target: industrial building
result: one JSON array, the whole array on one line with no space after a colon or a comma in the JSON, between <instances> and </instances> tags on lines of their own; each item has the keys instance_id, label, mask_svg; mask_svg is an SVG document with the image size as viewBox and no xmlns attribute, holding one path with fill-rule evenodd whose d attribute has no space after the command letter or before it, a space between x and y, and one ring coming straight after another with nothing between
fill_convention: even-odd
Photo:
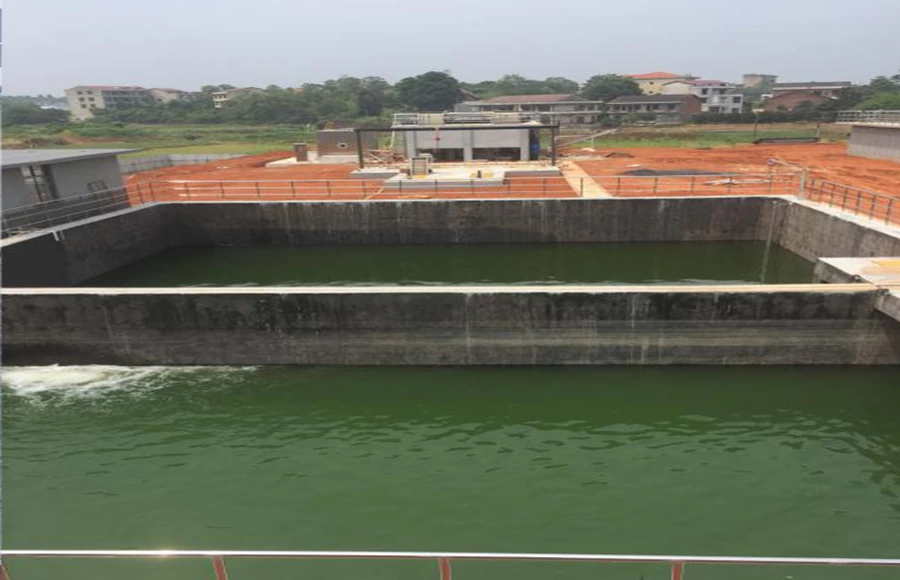
<instances>
[{"instance_id":1,"label":"industrial building","mask_svg":"<svg viewBox=\"0 0 900 580\"><path fill-rule=\"evenodd\" d=\"M122 187L122 177L117 159L118 155L137 151L133 149L81 149L77 150L28 149L24 150L4 150L2 158L2 202L4 213L9 210L39 203L65 199Z\"/></svg>"},{"instance_id":2,"label":"industrial building","mask_svg":"<svg viewBox=\"0 0 900 580\"><path fill-rule=\"evenodd\" d=\"M520 161L537 160L540 155L540 129L547 126L542 124L538 113L495 112L449 112L445 113L399 113L394 115L392 128L403 130L396 132L395 148L399 149L408 159L429 153L435 161L464 162L479 161Z\"/></svg>"},{"instance_id":3,"label":"industrial building","mask_svg":"<svg viewBox=\"0 0 900 580\"><path fill-rule=\"evenodd\" d=\"M454 108L458 112L514 112L535 113L543 123L554 123L564 126L591 125L598 123L603 113L604 101L591 101L574 94L535 94L533 95L519 95L501 96L489 99L477 101L467 101L459 104Z\"/></svg>"},{"instance_id":4,"label":"industrial building","mask_svg":"<svg viewBox=\"0 0 900 580\"><path fill-rule=\"evenodd\" d=\"M852 125L848 146L848 154L875 159L888 159L900 162L900 110L892 111L842 111L838 117L838 123Z\"/></svg>"}]
</instances>

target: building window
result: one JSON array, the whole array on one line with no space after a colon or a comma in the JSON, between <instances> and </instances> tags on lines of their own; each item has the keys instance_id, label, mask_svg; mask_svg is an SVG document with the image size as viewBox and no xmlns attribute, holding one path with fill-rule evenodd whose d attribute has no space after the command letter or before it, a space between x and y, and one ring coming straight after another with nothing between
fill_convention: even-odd
<instances>
[{"instance_id":1,"label":"building window","mask_svg":"<svg viewBox=\"0 0 900 580\"><path fill-rule=\"evenodd\" d=\"M47 202L58 198L58 194L50 174L46 170L45 166L27 166L22 168L22 172L26 186L31 195L40 202Z\"/></svg>"},{"instance_id":2,"label":"building window","mask_svg":"<svg viewBox=\"0 0 900 580\"><path fill-rule=\"evenodd\" d=\"M79 97L79 101L81 102L84 102L85 100L85 98L83 97Z\"/></svg>"},{"instance_id":3,"label":"building window","mask_svg":"<svg viewBox=\"0 0 900 580\"><path fill-rule=\"evenodd\" d=\"M95 98L93 97L89 97L88 101L93 102L95 101Z\"/></svg>"},{"instance_id":4,"label":"building window","mask_svg":"<svg viewBox=\"0 0 900 580\"><path fill-rule=\"evenodd\" d=\"M732 97L732 102L736 104L737 104L741 103L742 97L738 96L734 96L736 97Z\"/></svg>"},{"instance_id":5,"label":"building window","mask_svg":"<svg viewBox=\"0 0 900 580\"><path fill-rule=\"evenodd\" d=\"M82 103L81 105L80 105L82 109L86 109L87 107L87 105Z\"/></svg>"}]
</instances>

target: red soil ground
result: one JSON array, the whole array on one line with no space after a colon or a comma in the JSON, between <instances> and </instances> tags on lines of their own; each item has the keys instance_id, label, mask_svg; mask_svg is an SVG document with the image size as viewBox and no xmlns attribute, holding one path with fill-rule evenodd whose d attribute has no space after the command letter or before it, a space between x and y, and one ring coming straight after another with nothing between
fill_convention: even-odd
<instances>
[{"instance_id":1,"label":"red soil ground","mask_svg":"<svg viewBox=\"0 0 900 580\"><path fill-rule=\"evenodd\" d=\"M289 151L229 159L203 164L164 168L131 174L128 178L129 191L136 203L151 201L250 200L263 199L271 201L299 200L424 199L488 199L510 197L575 197L575 193L563 178L510 178L506 186L409 191L399 192L394 189L385 189L381 180L356 180L349 175L357 166L350 164L312 164L266 169L265 163L291 156Z\"/></svg>"},{"instance_id":2,"label":"red soil ground","mask_svg":"<svg viewBox=\"0 0 900 580\"><path fill-rule=\"evenodd\" d=\"M846 144L818 143L812 144L778 145L748 145L704 150L681 148L632 148L615 150L631 154L631 158L618 158L583 160L575 161L590 175L618 175L639 165L643 168L657 170L694 169L727 173L766 173L769 169L767 162L772 159L801 168L810 169L813 176L840 183L900 197L900 163L887 160L876 160L847 155ZM571 155L585 154L583 150L570 150ZM775 165L777 170L788 169L782 165ZM598 154L609 151L596 150Z\"/></svg>"}]
</instances>

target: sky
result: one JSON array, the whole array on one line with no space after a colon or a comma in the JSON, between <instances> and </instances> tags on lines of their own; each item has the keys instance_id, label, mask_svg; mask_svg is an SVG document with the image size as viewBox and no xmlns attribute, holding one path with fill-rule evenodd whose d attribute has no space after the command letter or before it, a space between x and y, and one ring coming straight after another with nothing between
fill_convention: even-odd
<instances>
[{"instance_id":1,"label":"sky","mask_svg":"<svg viewBox=\"0 0 900 580\"><path fill-rule=\"evenodd\" d=\"M666 71L737 82L745 72L777 74L781 82L821 80L869 81L870 77L900 73L900 0L761 0L730 2L690 0L372 0L5 0L3 8L3 92L8 95L61 94L64 88L81 84L135 85L196 90L203 85L228 83L237 86L294 86L344 76L380 76L391 82L431 70L447 70L461 80L475 82L513 73L536 79L560 75L580 82L595 74Z\"/></svg>"}]
</instances>

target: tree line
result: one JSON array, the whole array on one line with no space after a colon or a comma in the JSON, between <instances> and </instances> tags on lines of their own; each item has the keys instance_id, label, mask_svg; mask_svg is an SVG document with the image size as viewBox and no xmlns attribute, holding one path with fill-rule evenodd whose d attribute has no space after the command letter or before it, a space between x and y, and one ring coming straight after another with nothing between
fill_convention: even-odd
<instances>
[{"instance_id":1,"label":"tree line","mask_svg":"<svg viewBox=\"0 0 900 580\"><path fill-rule=\"evenodd\" d=\"M543 80L529 79L520 75L505 75L496 80L468 83L460 81L447 72L432 71L405 78L393 84L379 77L346 77L289 88L272 85L257 93L249 94L228 102L225 107L217 109L212 106L212 92L234 88L230 85L205 85L194 98L166 103L149 103L121 109L96 111L96 120L148 124L201 124L234 123L310 125L353 123L360 126L385 124L393 112L451 110L456 103L466 100L489 99L498 96L531 94L576 93L589 100L608 101L620 96L641 94L640 88L633 79L613 74L596 75L581 83L562 77L549 77ZM890 77L877 77L868 84L843 90L839 98L816 106L811 104L791 114L771 115L780 120L828 119L839 109L900 109L900 74ZM65 111L42 108L36 104L36 98L4 97L3 126L67 122ZM698 118L698 122L734 122L742 117L704 115ZM740 89L752 103L771 87Z\"/></svg>"}]
</instances>

